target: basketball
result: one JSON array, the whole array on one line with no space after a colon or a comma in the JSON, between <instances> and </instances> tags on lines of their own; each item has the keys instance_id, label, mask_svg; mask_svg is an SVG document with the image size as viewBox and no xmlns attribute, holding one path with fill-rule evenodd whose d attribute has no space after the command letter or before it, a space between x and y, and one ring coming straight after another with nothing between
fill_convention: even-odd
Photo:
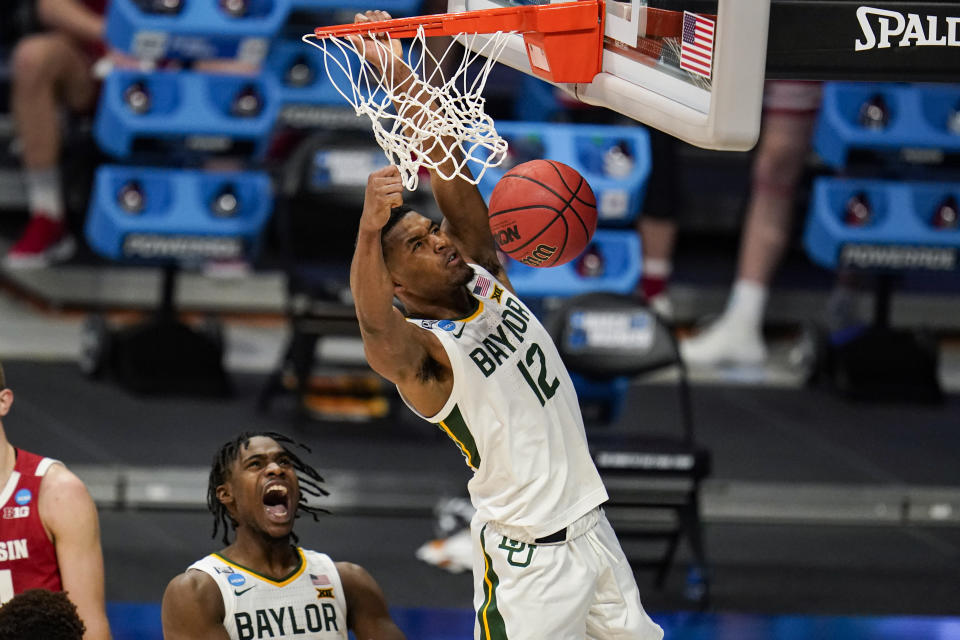
<instances>
[{"instance_id":1,"label":"basketball","mask_svg":"<svg viewBox=\"0 0 960 640\"><path fill-rule=\"evenodd\" d=\"M573 259L585 249L593 235L597 225L597 211L595 197L588 183L575 169L557 161L537 159L515 166L502 177L493 190L489 204L489 220L492 233L499 248L513 258L532 267L551 267L561 265Z\"/></svg>"}]
</instances>

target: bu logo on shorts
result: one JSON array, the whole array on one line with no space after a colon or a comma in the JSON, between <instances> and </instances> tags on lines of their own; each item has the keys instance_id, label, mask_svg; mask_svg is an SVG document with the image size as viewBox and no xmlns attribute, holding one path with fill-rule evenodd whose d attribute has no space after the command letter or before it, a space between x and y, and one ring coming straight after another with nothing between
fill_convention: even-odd
<instances>
[{"instance_id":1,"label":"bu logo on shorts","mask_svg":"<svg viewBox=\"0 0 960 640\"><path fill-rule=\"evenodd\" d=\"M498 547L508 552L507 560L510 565L523 568L528 566L531 562L536 545L526 543L503 537Z\"/></svg>"}]
</instances>

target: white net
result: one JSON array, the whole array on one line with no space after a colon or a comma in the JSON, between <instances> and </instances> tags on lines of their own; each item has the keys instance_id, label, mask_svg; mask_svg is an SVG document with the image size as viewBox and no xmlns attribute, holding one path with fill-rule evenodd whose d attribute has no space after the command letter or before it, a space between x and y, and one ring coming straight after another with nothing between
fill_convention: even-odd
<instances>
[{"instance_id":1,"label":"white net","mask_svg":"<svg viewBox=\"0 0 960 640\"><path fill-rule=\"evenodd\" d=\"M482 94L492 67L507 44L507 33L477 34L459 34L438 57L427 46L423 28L419 27L405 54L398 58L399 40L385 33L372 38L329 36L320 39L309 33L302 40L323 51L325 69L333 87L352 105L358 115L365 114L370 118L375 138L390 162L398 166L406 189L415 190L419 184L418 173L421 167L434 170L439 177L448 180L460 177L476 185L488 168L499 165L505 158L508 143L497 134L493 119L485 113ZM413 74L395 73L395 65L405 64ZM465 45L461 60L455 60L459 55L457 40Z\"/></svg>"}]
</instances>

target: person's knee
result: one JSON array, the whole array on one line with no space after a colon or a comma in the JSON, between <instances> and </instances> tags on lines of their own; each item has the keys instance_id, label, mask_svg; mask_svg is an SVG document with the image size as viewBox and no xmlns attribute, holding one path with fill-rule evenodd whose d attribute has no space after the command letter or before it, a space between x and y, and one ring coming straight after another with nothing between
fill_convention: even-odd
<instances>
[{"instance_id":1,"label":"person's knee","mask_svg":"<svg viewBox=\"0 0 960 640\"><path fill-rule=\"evenodd\" d=\"M758 150L754 160L753 171L753 178L755 183L762 185L774 186L783 189L792 189L799 178L805 164L808 147L808 140L797 140L790 137L775 136L766 140Z\"/></svg>"},{"instance_id":2,"label":"person's knee","mask_svg":"<svg viewBox=\"0 0 960 640\"><path fill-rule=\"evenodd\" d=\"M60 44L56 38L45 34L24 37L17 45L12 54L11 62L13 81L17 86L24 87L53 82L55 78L55 72L62 57L67 50Z\"/></svg>"}]
</instances>

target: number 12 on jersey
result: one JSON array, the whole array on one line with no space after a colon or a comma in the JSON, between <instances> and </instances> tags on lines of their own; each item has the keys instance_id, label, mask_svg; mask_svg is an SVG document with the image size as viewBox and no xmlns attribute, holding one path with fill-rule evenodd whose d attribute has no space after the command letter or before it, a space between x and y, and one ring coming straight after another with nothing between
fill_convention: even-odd
<instances>
[{"instance_id":1,"label":"number 12 on jersey","mask_svg":"<svg viewBox=\"0 0 960 640\"><path fill-rule=\"evenodd\" d=\"M517 365L526 381L542 406L554 396L559 385L559 381L555 376L551 382L547 381L546 359L543 350L537 343L533 343L527 351L524 358L518 361ZM531 370L534 366L538 362L539 374L535 382Z\"/></svg>"}]
</instances>

